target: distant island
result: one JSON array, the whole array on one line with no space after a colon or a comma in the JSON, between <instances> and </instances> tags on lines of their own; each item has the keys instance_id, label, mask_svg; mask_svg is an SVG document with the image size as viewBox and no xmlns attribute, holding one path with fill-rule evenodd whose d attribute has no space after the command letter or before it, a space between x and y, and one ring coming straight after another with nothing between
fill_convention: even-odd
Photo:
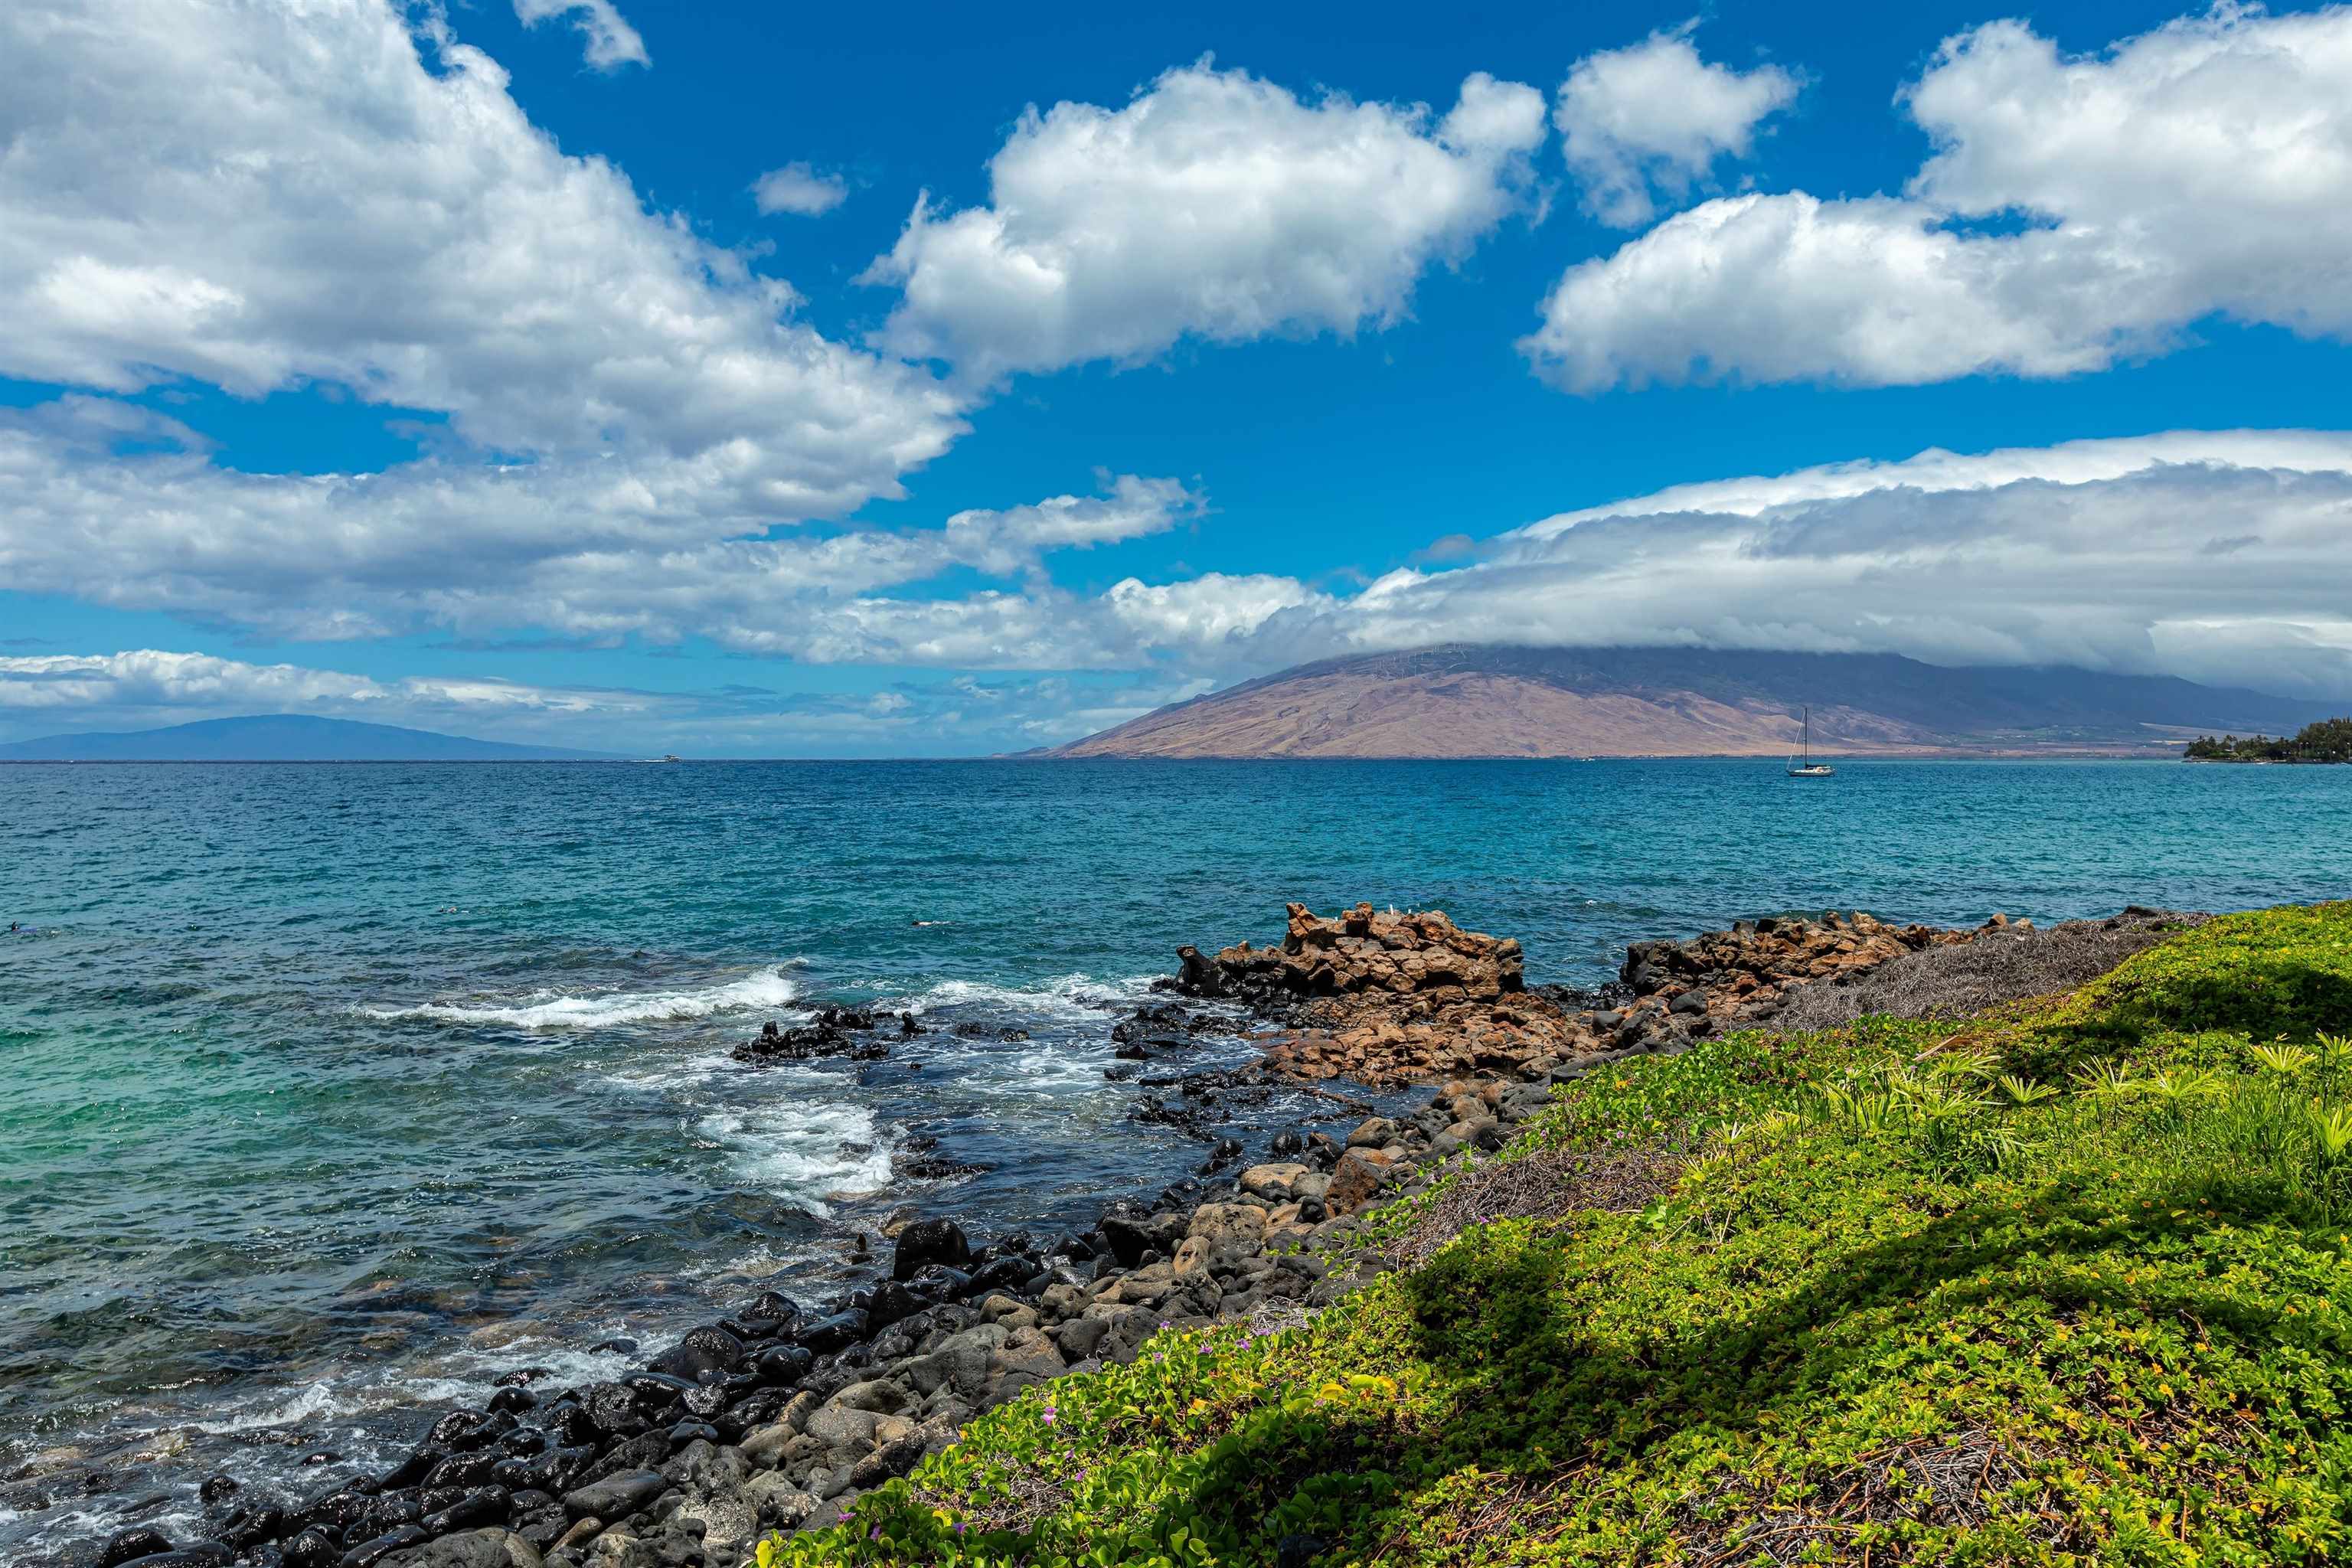
<instances>
[{"instance_id":1,"label":"distant island","mask_svg":"<svg viewBox=\"0 0 2352 1568\"><path fill-rule=\"evenodd\" d=\"M2287 731L2325 716L2322 705L2163 677L2115 675L2071 668L1946 668L1898 656L1657 647L1573 648L1453 645L1308 663L1169 707L1043 753L1051 757L1373 758L1761 756L1787 754L1799 745L1802 710L1811 708L1814 752L1839 756L2133 755L2171 759L2190 736L2208 731Z\"/></svg>"},{"instance_id":2,"label":"distant island","mask_svg":"<svg viewBox=\"0 0 2352 1568\"><path fill-rule=\"evenodd\" d=\"M2195 762L2319 763L2352 763L2352 718L2338 717L2305 725L2293 739L2267 737L2259 733L2249 737L2200 735L2185 748L2184 759Z\"/></svg>"},{"instance_id":3,"label":"distant island","mask_svg":"<svg viewBox=\"0 0 2352 1568\"><path fill-rule=\"evenodd\" d=\"M305 762L620 761L609 753L494 742L362 721L281 714L211 720L143 731L58 735L0 745L0 762Z\"/></svg>"}]
</instances>

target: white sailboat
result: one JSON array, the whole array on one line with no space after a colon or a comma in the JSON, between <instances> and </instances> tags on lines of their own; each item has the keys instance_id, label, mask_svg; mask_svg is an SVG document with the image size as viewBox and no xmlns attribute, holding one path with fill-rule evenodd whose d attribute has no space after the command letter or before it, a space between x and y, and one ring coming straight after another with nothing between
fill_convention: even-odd
<instances>
[{"instance_id":1,"label":"white sailboat","mask_svg":"<svg viewBox=\"0 0 2352 1568\"><path fill-rule=\"evenodd\" d=\"M1825 777L1833 775L1834 770L1829 763L1812 761L1811 754L1810 706L1803 708L1803 729L1802 750L1798 755L1791 756L1787 766L1787 775L1792 777Z\"/></svg>"}]
</instances>

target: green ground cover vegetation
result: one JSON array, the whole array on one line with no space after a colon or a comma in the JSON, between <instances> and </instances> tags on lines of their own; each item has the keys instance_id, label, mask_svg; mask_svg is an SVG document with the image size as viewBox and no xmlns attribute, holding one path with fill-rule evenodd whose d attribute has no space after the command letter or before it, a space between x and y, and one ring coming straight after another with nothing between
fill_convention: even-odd
<instances>
[{"instance_id":1,"label":"green ground cover vegetation","mask_svg":"<svg viewBox=\"0 0 2352 1568\"><path fill-rule=\"evenodd\" d=\"M1969 1563L2320 1564L2352 1555L2352 903L2234 915L2181 933L2075 994L1962 1025L1879 1020L1790 1040L1744 1033L1617 1066L1572 1085L1503 1159L1667 1148L1679 1174L1643 1208L1474 1226L1416 1268L1381 1275L1302 1328L1255 1338L1240 1328L1159 1337L1133 1364L1045 1384L974 1422L961 1443L854 1507L833 1530L770 1542L761 1560L784 1564L1095 1565ZM1391 1235L1416 1223L1402 1205L1381 1218Z\"/></svg>"}]
</instances>

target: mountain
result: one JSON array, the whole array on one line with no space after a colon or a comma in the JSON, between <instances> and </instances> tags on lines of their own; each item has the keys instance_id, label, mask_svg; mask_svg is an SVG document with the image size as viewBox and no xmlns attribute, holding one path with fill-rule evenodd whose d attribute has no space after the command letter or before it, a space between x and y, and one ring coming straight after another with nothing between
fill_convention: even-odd
<instances>
[{"instance_id":1,"label":"mountain","mask_svg":"<svg viewBox=\"0 0 2352 1568\"><path fill-rule=\"evenodd\" d=\"M1814 750L1830 753L1944 754L2164 753L2196 731L2288 732L2326 713L2323 706L2163 677L2117 676L2069 668L1941 668L1898 656L1667 648L1542 648L1452 646L1313 662L1169 707L1045 753L1064 757L1493 757L1785 754L1799 743L1801 710L1811 707Z\"/></svg>"},{"instance_id":2,"label":"mountain","mask_svg":"<svg viewBox=\"0 0 2352 1568\"><path fill-rule=\"evenodd\" d=\"M53 736L0 745L0 761L237 761L273 762L616 760L612 754L492 742L373 723L295 715L265 715L200 721L146 731Z\"/></svg>"}]
</instances>

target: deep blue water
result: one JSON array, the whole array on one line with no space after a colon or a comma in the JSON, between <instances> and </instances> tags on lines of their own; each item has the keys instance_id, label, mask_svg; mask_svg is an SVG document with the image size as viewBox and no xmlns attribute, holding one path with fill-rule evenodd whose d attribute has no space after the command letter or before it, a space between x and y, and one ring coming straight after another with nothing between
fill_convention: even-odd
<instances>
[{"instance_id":1,"label":"deep blue water","mask_svg":"<svg viewBox=\"0 0 2352 1568\"><path fill-rule=\"evenodd\" d=\"M430 1418L419 1402L465 1396L514 1365L609 1366L584 1347L614 1332L653 1341L769 1287L822 1292L857 1274L854 1237L903 1203L962 1214L983 1232L1087 1218L1106 1199L1160 1185L1201 1159L1199 1145L1126 1118L1138 1089L1105 1081L1109 1028L1179 945L1278 936L1285 900L1444 908L1465 924L1522 938L1532 980L1597 982L1628 938L1690 933L1757 912L1863 907L1892 919L1973 923L1998 910L2046 921L2145 903L2216 909L2352 894L2352 768L2224 768L2152 763L1843 763L1834 781L1788 781L1776 763L985 763L0 766L0 919L37 925L0 948L0 1558L146 1517L186 1519L196 1480L216 1469L281 1485L304 1451L341 1453L312 1482L368 1464ZM882 1064L744 1068L725 1053L762 1022L830 998L916 1008L932 1028ZM894 1170L921 1137L985 1174L918 1183ZM1282 1123L1341 1112L1286 1098L1243 1131L1255 1150ZM1025 1043L959 1037L955 1022L1026 1028ZM1245 1058L1234 1041L1202 1047L1202 1061Z\"/></svg>"}]
</instances>

